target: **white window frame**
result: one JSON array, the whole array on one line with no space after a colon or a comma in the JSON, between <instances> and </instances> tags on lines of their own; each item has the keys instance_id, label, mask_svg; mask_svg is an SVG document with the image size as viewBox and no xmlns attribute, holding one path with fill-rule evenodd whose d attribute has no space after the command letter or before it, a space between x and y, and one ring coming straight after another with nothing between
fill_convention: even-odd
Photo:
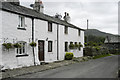
<instances>
[{"instance_id":1,"label":"white window frame","mask_svg":"<svg viewBox=\"0 0 120 80\"><path fill-rule=\"evenodd\" d=\"M16 51L17 55L23 55L27 54L27 42L21 41L17 42L17 43L21 44L21 48L17 48ZM24 45L23 46L23 44L24 44Z\"/></svg>"},{"instance_id":2,"label":"white window frame","mask_svg":"<svg viewBox=\"0 0 120 80\"><path fill-rule=\"evenodd\" d=\"M52 52L53 50L53 41L49 41L48 40L48 52ZM49 43L50 42L50 45ZM49 51L49 49L50 49L50 50Z\"/></svg>"},{"instance_id":3,"label":"white window frame","mask_svg":"<svg viewBox=\"0 0 120 80\"><path fill-rule=\"evenodd\" d=\"M25 17L23 16L19 16L19 24L18 28L25 28Z\"/></svg>"}]
</instances>

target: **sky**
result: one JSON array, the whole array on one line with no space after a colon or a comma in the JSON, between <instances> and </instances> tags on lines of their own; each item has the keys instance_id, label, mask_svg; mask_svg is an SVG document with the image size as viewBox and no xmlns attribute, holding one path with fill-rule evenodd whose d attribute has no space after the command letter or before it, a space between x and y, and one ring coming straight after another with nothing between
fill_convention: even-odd
<instances>
[{"instance_id":1,"label":"sky","mask_svg":"<svg viewBox=\"0 0 120 80\"><path fill-rule=\"evenodd\" d=\"M81 28L86 29L87 27L87 18L89 21L89 29L97 29L101 31L114 34L118 34L118 4L119 0L41 0L43 1L44 9L44 13L49 15L53 16L57 13L61 14L63 18L64 16L64 12L68 12L71 18L71 23ZM29 5L34 3L35 0L20 0L21 4L22 5L28 7L29 7Z\"/></svg>"}]
</instances>

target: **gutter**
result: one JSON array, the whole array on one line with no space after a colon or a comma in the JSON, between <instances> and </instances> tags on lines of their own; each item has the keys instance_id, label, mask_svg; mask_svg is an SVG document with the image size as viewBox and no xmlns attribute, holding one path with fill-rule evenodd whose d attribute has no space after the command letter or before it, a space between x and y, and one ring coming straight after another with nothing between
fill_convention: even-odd
<instances>
[{"instance_id":1,"label":"gutter","mask_svg":"<svg viewBox=\"0 0 120 80\"><path fill-rule=\"evenodd\" d=\"M57 60L59 60L59 24L57 24Z\"/></svg>"},{"instance_id":2,"label":"gutter","mask_svg":"<svg viewBox=\"0 0 120 80\"><path fill-rule=\"evenodd\" d=\"M34 42L34 18L32 18L32 42ZM34 47L32 47L33 52L33 56L34 66L35 64L35 56Z\"/></svg>"}]
</instances>

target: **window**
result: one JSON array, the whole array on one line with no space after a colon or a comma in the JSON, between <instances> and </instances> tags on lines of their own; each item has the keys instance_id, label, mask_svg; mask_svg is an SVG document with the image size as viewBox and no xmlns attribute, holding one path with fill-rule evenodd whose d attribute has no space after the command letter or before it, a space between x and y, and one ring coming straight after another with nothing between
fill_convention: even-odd
<instances>
[{"instance_id":1,"label":"window","mask_svg":"<svg viewBox=\"0 0 120 80\"><path fill-rule=\"evenodd\" d=\"M81 49L81 47L79 46L79 52ZM82 43L80 42L79 42L79 45Z\"/></svg>"},{"instance_id":2,"label":"window","mask_svg":"<svg viewBox=\"0 0 120 80\"><path fill-rule=\"evenodd\" d=\"M68 42L65 42L65 52L69 51L68 50Z\"/></svg>"},{"instance_id":3,"label":"window","mask_svg":"<svg viewBox=\"0 0 120 80\"><path fill-rule=\"evenodd\" d=\"M69 27L65 26L65 30L64 33L67 34L68 34L68 28Z\"/></svg>"},{"instance_id":4,"label":"window","mask_svg":"<svg viewBox=\"0 0 120 80\"><path fill-rule=\"evenodd\" d=\"M48 22L48 31L51 32L52 32L52 23L50 22Z\"/></svg>"},{"instance_id":5,"label":"window","mask_svg":"<svg viewBox=\"0 0 120 80\"><path fill-rule=\"evenodd\" d=\"M52 52L52 41L48 41L48 52Z\"/></svg>"},{"instance_id":6,"label":"window","mask_svg":"<svg viewBox=\"0 0 120 80\"><path fill-rule=\"evenodd\" d=\"M21 28L25 28L25 17L23 16L19 16L19 24L18 29Z\"/></svg>"},{"instance_id":7,"label":"window","mask_svg":"<svg viewBox=\"0 0 120 80\"><path fill-rule=\"evenodd\" d=\"M26 53L26 42L17 42L22 46L19 48L17 48L17 55L25 55Z\"/></svg>"},{"instance_id":8,"label":"window","mask_svg":"<svg viewBox=\"0 0 120 80\"><path fill-rule=\"evenodd\" d=\"M78 32L78 36L80 36L81 31L79 29Z\"/></svg>"}]
</instances>

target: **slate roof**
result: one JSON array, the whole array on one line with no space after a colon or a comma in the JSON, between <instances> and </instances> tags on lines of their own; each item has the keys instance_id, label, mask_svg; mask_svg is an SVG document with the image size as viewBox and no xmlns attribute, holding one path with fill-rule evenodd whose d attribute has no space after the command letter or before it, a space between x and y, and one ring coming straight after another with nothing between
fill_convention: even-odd
<instances>
[{"instance_id":1,"label":"slate roof","mask_svg":"<svg viewBox=\"0 0 120 80\"><path fill-rule=\"evenodd\" d=\"M29 17L43 20L52 22L58 24L64 25L70 27L78 29L85 31L85 30L78 27L74 25L64 21L65 20L61 20L57 18L52 17L48 15L41 13L38 12L34 10L20 5L16 5L8 2L2 2L2 9L0 6L0 10L1 9L5 11L11 12L16 14L23 15Z\"/></svg>"},{"instance_id":2,"label":"slate roof","mask_svg":"<svg viewBox=\"0 0 120 80\"><path fill-rule=\"evenodd\" d=\"M109 37L105 39L105 43L120 43L120 36L112 36L114 37Z\"/></svg>"}]
</instances>

